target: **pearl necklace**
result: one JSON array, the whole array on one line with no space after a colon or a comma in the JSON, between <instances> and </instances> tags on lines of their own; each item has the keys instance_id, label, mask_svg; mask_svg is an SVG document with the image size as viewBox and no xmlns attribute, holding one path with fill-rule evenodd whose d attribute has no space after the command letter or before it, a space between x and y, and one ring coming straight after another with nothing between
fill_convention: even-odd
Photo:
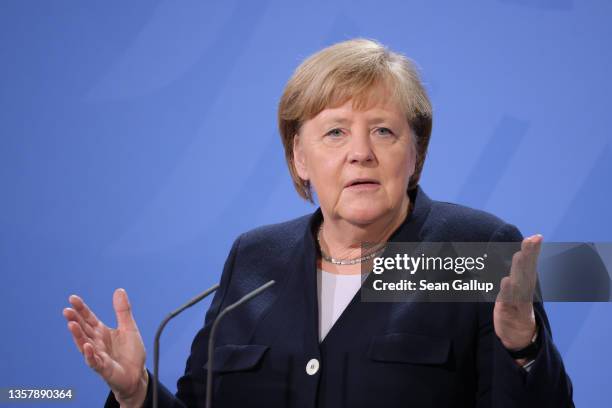
<instances>
[{"instance_id":1,"label":"pearl necklace","mask_svg":"<svg viewBox=\"0 0 612 408\"><path fill-rule=\"evenodd\" d=\"M383 244L381 248L377 249L370 253L364 256L356 258L341 259L337 259L330 256L323 251L320 240L320 236L322 231L323 223L321 223L317 233L317 240L322 258L326 261L336 265L352 265L364 262L368 260L373 258L384 251L386 244Z\"/></svg>"}]
</instances>

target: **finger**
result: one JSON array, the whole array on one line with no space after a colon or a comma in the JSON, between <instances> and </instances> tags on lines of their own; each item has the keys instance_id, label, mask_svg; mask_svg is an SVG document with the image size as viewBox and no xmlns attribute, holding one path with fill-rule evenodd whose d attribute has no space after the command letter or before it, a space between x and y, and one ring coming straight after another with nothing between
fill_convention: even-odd
<instances>
[{"instance_id":1,"label":"finger","mask_svg":"<svg viewBox=\"0 0 612 408\"><path fill-rule=\"evenodd\" d=\"M69 322L72 321L78 324L88 337L95 337L95 331L74 309L70 308L66 308L62 311L64 316Z\"/></svg>"},{"instance_id":2,"label":"finger","mask_svg":"<svg viewBox=\"0 0 612 408\"><path fill-rule=\"evenodd\" d=\"M510 277L508 276L501 279L500 284L500 290L496 298L497 303L514 303L514 294L513 285Z\"/></svg>"},{"instance_id":3,"label":"finger","mask_svg":"<svg viewBox=\"0 0 612 408\"><path fill-rule=\"evenodd\" d=\"M530 237L530 241L528 259L527 264L528 262L529 281L534 289L537 278L537 268L538 258L541 250L543 239L542 235L538 234Z\"/></svg>"},{"instance_id":4,"label":"finger","mask_svg":"<svg viewBox=\"0 0 612 408\"><path fill-rule=\"evenodd\" d=\"M79 350L82 354L82 345L83 341L92 340L91 335L85 331L81 325L77 321L73 320L69 320L67 324L68 330L71 332L73 339Z\"/></svg>"},{"instance_id":5,"label":"finger","mask_svg":"<svg viewBox=\"0 0 612 408\"><path fill-rule=\"evenodd\" d=\"M97 372L105 381L110 382L113 374L114 363L110 356L105 352L93 346L89 343L86 343L84 347L84 356L86 364Z\"/></svg>"},{"instance_id":6,"label":"finger","mask_svg":"<svg viewBox=\"0 0 612 408\"><path fill-rule=\"evenodd\" d=\"M96 349L96 355L98 356L100 363L100 367L99 372L108 383L111 379L115 366L114 362L108 353L102 350Z\"/></svg>"},{"instance_id":7,"label":"finger","mask_svg":"<svg viewBox=\"0 0 612 408\"><path fill-rule=\"evenodd\" d=\"M113 305L116 315L118 325L118 329L127 330L138 330L132 314L131 309L131 305L128 298L127 293L124 289L120 288L116 289L113 295Z\"/></svg>"},{"instance_id":8,"label":"finger","mask_svg":"<svg viewBox=\"0 0 612 408\"><path fill-rule=\"evenodd\" d=\"M95 328L101 322L91 310L79 296L76 295L72 295L69 297L69 301L77 312L78 312L91 327Z\"/></svg>"},{"instance_id":9,"label":"finger","mask_svg":"<svg viewBox=\"0 0 612 408\"><path fill-rule=\"evenodd\" d=\"M71 336L75 345L80 353L83 353L82 345L80 341L79 342L79 338L75 333L76 329L72 328L72 326L76 324L73 322L68 322L67 327L71 334Z\"/></svg>"},{"instance_id":10,"label":"finger","mask_svg":"<svg viewBox=\"0 0 612 408\"><path fill-rule=\"evenodd\" d=\"M524 273L524 259L523 254L520 250L512 255L511 264L509 275L505 278L503 283L507 285L506 289L506 293L512 295L511 299L508 296L505 300L514 302L516 299L517 294L515 289L520 286ZM514 289L511 291L510 293L510 289Z\"/></svg>"},{"instance_id":11,"label":"finger","mask_svg":"<svg viewBox=\"0 0 612 408\"><path fill-rule=\"evenodd\" d=\"M524 279L525 273L526 261L525 254L522 249L513 255L512 260L509 277L510 277L513 283L518 284Z\"/></svg>"},{"instance_id":12,"label":"finger","mask_svg":"<svg viewBox=\"0 0 612 408\"><path fill-rule=\"evenodd\" d=\"M514 288L513 299L516 301L527 301L530 297L531 285L531 276L533 273L531 266L530 255L531 257L531 249L529 239L528 237L522 242L522 246L521 250L515 253L512 258L512 263L509 277Z\"/></svg>"},{"instance_id":13,"label":"finger","mask_svg":"<svg viewBox=\"0 0 612 408\"><path fill-rule=\"evenodd\" d=\"M98 373L102 373L103 369L103 362L101 358L97 354L94 346L91 343L87 342L83 345L85 361L87 365Z\"/></svg>"},{"instance_id":14,"label":"finger","mask_svg":"<svg viewBox=\"0 0 612 408\"><path fill-rule=\"evenodd\" d=\"M519 254L520 261L517 266L515 280L521 295L520 299L524 301L532 301L537 279L537 261L541 247L542 240L542 236L538 234L527 238L522 243L522 248Z\"/></svg>"},{"instance_id":15,"label":"finger","mask_svg":"<svg viewBox=\"0 0 612 408\"><path fill-rule=\"evenodd\" d=\"M537 262L542 246L543 238L541 234L537 234L529 237L529 244L527 249L528 253L528 262L534 271L537 266Z\"/></svg>"},{"instance_id":16,"label":"finger","mask_svg":"<svg viewBox=\"0 0 612 408\"><path fill-rule=\"evenodd\" d=\"M92 339L85 335L81 328L77 323L73 322L69 322L67 325L70 332L71 332L73 340L79 352L84 353L83 347L84 343L89 342L93 343Z\"/></svg>"},{"instance_id":17,"label":"finger","mask_svg":"<svg viewBox=\"0 0 612 408\"><path fill-rule=\"evenodd\" d=\"M91 324L87 322L84 318L79 312L74 309L70 308L66 308L64 311L64 316L69 320L74 321L80 325L82 330L89 336L93 338L97 336L95 328L91 326ZM100 324L101 322L97 323Z\"/></svg>"}]
</instances>

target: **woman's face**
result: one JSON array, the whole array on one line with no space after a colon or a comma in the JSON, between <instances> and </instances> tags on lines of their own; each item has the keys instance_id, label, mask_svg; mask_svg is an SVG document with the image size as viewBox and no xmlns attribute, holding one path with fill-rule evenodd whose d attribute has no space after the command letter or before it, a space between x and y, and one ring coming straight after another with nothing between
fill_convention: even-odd
<instances>
[{"instance_id":1,"label":"woman's face","mask_svg":"<svg viewBox=\"0 0 612 408\"><path fill-rule=\"evenodd\" d=\"M399 107L384 95L362 111L352 110L352 99L338 107L325 109L311 119L304 122L300 131L294 142L294 160L298 174L302 179L309 180L317 194L324 216L347 221L353 224L365 225L401 210L403 202L408 199L406 192L409 180L415 169L416 154L413 143L413 132Z\"/></svg>"}]
</instances>

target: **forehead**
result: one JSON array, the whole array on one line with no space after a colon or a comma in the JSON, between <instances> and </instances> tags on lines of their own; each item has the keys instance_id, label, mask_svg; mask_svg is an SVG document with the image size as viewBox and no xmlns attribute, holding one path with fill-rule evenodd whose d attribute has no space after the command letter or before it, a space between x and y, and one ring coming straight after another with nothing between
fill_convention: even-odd
<instances>
[{"instance_id":1,"label":"forehead","mask_svg":"<svg viewBox=\"0 0 612 408\"><path fill-rule=\"evenodd\" d=\"M325 108L312 119L317 122L324 122L338 120L350 120L353 116L358 116L373 120L385 119L392 120L399 120L405 117L398 103L394 100L390 98L380 98L375 100L371 100L365 103L357 99L351 98L342 103L331 106Z\"/></svg>"},{"instance_id":2,"label":"forehead","mask_svg":"<svg viewBox=\"0 0 612 408\"><path fill-rule=\"evenodd\" d=\"M322 108L315 116L325 112L334 111L347 111L366 112L377 110L392 113L402 112L399 102L399 94L390 90L396 89L393 83L388 80L377 80L379 81L362 86L351 85L345 86L338 84L328 92L324 92L321 99L316 103Z\"/></svg>"}]
</instances>

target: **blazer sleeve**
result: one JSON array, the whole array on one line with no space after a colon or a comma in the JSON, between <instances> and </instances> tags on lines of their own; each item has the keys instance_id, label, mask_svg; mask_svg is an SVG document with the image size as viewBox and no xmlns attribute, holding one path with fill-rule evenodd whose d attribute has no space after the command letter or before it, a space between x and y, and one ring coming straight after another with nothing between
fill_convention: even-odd
<instances>
[{"instance_id":1,"label":"blazer sleeve","mask_svg":"<svg viewBox=\"0 0 612 408\"><path fill-rule=\"evenodd\" d=\"M540 347L534 362L529 371L517 365L495 333L493 323L493 309L495 304L491 302L479 302L479 325L477 359L478 381L477 408L490 407L536 407L540 408L549 407L561 408L574 407L572 396L572 384L565 370L561 357L552 340L551 328L542 302L534 302L534 311L539 331ZM494 232L490 239L491 242L520 242L524 238L516 227L510 224L505 224ZM536 299L541 299L540 283L536 283Z\"/></svg>"},{"instance_id":2,"label":"blazer sleeve","mask_svg":"<svg viewBox=\"0 0 612 408\"><path fill-rule=\"evenodd\" d=\"M177 392L174 396L162 383L158 381L159 408L180 408L205 406L206 396L206 371L203 367L207 361L207 353L209 333L213 322L219 313L227 292L240 242L241 235L234 242L224 265L219 287L215 294L205 317L204 327L198 331L191 345L191 352L187 360L184 374L177 380ZM149 408L153 406L152 373L147 369L149 381L145 400L142 407ZM121 408L112 391L108 393L104 408Z\"/></svg>"}]
</instances>

